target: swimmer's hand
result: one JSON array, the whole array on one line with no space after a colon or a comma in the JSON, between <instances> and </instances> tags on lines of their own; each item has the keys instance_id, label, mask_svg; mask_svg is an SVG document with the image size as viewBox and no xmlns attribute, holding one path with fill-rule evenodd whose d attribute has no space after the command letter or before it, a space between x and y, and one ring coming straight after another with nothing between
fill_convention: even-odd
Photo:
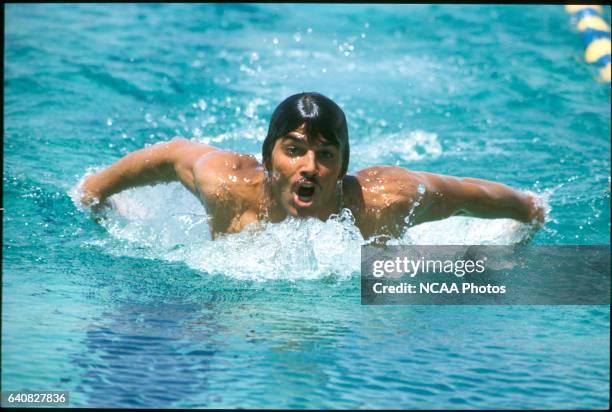
<instances>
[{"instance_id":1,"label":"swimmer's hand","mask_svg":"<svg viewBox=\"0 0 612 412\"><path fill-rule=\"evenodd\" d=\"M546 216L547 211L545 205L539 197L534 193L529 191L525 193L528 199L529 206L529 210L528 223L532 225L535 230L539 230L545 224Z\"/></svg>"},{"instance_id":2,"label":"swimmer's hand","mask_svg":"<svg viewBox=\"0 0 612 412\"><path fill-rule=\"evenodd\" d=\"M528 232L524 238L518 243L525 245L530 243L538 231L544 226L548 209L542 199L538 197L535 193L527 191L523 193L527 198L529 209L528 218L526 222L528 226Z\"/></svg>"},{"instance_id":3,"label":"swimmer's hand","mask_svg":"<svg viewBox=\"0 0 612 412\"><path fill-rule=\"evenodd\" d=\"M85 196L81 198L82 203L90 208L91 212L95 214L102 212L103 210L113 208L113 204L110 199L106 199L102 201L96 198L92 198L88 196Z\"/></svg>"},{"instance_id":4,"label":"swimmer's hand","mask_svg":"<svg viewBox=\"0 0 612 412\"><path fill-rule=\"evenodd\" d=\"M99 198L97 195L84 189L83 190L80 199L81 203L86 206L90 207L95 205L96 204L100 203Z\"/></svg>"},{"instance_id":5,"label":"swimmer's hand","mask_svg":"<svg viewBox=\"0 0 612 412\"><path fill-rule=\"evenodd\" d=\"M82 191L80 199L81 203L86 206L89 207L93 215L97 215L98 214L105 209L112 208L112 203L109 198L104 198L94 190L91 187L91 176L83 184L81 188Z\"/></svg>"}]
</instances>

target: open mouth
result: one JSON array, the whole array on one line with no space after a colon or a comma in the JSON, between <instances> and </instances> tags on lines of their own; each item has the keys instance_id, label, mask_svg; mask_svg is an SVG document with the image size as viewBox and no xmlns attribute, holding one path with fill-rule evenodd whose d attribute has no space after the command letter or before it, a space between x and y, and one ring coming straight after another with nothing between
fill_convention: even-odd
<instances>
[{"instance_id":1,"label":"open mouth","mask_svg":"<svg viewBox=\"0 0 612 412\"><path fill-rule=\"evenodd\" d=\"M296 204L301 207L305 207L309 206L313 203L313 199L316 191L316 188L314 184L309 182L301 183L296 191Z\"/></svg>"}]
</instances>

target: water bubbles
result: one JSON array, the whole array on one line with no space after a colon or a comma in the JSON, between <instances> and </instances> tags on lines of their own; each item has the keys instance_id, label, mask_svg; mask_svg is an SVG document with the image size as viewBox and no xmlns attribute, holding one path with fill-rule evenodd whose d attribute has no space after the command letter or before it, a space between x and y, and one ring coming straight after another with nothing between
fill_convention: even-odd
<instances>
[{"instance_id":1,"label":"water bubbles","mask_svg":"<svg viewBox=\"0 0 612 412\"><path fill-rule=\"evenodd\" d=\"M274 42L272 43L276 45L280 42L279 41L277 38L273 38L272 42Z\"/></svg>"},{"instance_id":2,"label":"water bubbles","mask_svg":"<svg viewBox=\"0 0 612 412\"><path fill-rule=\"evenodd\" d=\"M151 123L153 121L153 117L152 114L147 112L145 115L145 120L147 123Z\"/></svg>"},{"instance_id":3,"label":"water bubbles","mask_svg":"<svg viewBox=\"0 0 612 412\"><path fill-rule=\"evenodd\" d=\"M296 42L301 42L302 36L301 38L301 33L297 32L295 34L294 32L293 38L295 41Z\"/></svg>"},{"instance_id":4,"label":"water bubbles","mask_svg":"<svg viewBox=\"0 0 612 412\"><path fill-rule=\"evenodd\" d=\"M113 122L112 118L108 117L110 118L107 118L106 122L107 126L110 126L108 127L112 126Z\"/></svg>"},{"instance_id":5,"label":"water bubbles","mask_svg":"<svg viewBox=\"0 0 612 412\"><path fill-rule=\"evenodd\" d=\"M256 71L244 64L241 64L239 68L240 71L245 73L250 76L254 76L256 75Z\"/></svg>"},{"instance_id":6,"label":"water bubbles","mask_svg":"<svg viewBox=\"0 0 612 412\"><path fill-rule=\"evenodd\" d=\"M232 80L229 76L225 75L217 75L213 77L213 81L215 84L223 86L224 85L230 84Z\"/></svg>"},{"instance_id":7,"label":"water bubbles","mask_svg":"<svg viewBox=\"0 0 612 412\"><path fill-rule=\"evenodd\" d=\"M442 147L435 133L430 133L418 130L417 131L393 133L384 133L379 129L380 136L374 136L371 140L358 143L351 148L352 152L363 161L369 163L390 163L395 161L398 157L404 161L410 161L426 159L434 159L438 157L442 154ZM385 141L385 145L379 145L379 141ZM379 127L384 126L378 121L376 122Z\"/></svg>"},{"instance_id":8,"label":"water bubbles","mask_svg":"<svg viewBox=\"0 0 612 412\"><path fill-rule=\"evenodd\" d=\"M417 188L417 192L422 195L425 194L426 190L425 185L421 183L422 184L419 184Z\"/></svg>"},{"instance_id":9,"label":"water bubbles","mask_svg":"<svg viewBox=\"0 0 612 412\"><path fill-rule=\"evenodd\" d=\"M199 99L197 103L197 106L201 111L205 111L207 107L207 104L205 100L203 99Z\"/></svg>"},{"instance_id":10,"label":"water bubbles","mask_svg":"<svg viewBox=\"0 0 612 412\"><path fill-rule=\"evenodd\" d=\"M354 41L354 38L350 38L349 41L343 42L342 44L338 45L338 51L343 52L344 56L349 56L355 49L354 44L353 46L352 41Z\"/></svg>"},{"instance_id":11,"label":"water bubbles","mask_svg":"<svg viewBox=\"0 0 612 412\"><path fill-rule=\"evenodd\" d=\"M391 202L387 194L385 193L384 192L382 196L383 198L383 202L386 207L389 207L391 204Z\"/></svg>"},{"instance_id":12,"label":"water bubbles","mask_svg":"<svg viewBox=\"0 0 612 412\"><path fill-rule=\"evenodd\" d=\"M237 182L237 177L234 175L228 175L228 179L232 182L234 183Z\"/></svg>"},{"instance_id":13,"label":"water bubbles","mask_svg":"<svg viewBox=\"0 0 612 412\"><path fill-rule=\"evenodd\" d=\"M256 111L259 106L268 102L265 100L260 98L256 98L248 102L246 109L245 110L245 115L250 118L252 118L256 117Z\"/></svg>"}]
</instances>

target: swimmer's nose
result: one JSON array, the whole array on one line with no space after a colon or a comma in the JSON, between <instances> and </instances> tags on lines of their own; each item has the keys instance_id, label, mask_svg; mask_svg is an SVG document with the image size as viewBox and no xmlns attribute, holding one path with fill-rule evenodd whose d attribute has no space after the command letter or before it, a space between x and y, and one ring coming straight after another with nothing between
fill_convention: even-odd
<instances>
[{"instance_id":1,"label":"swimmer's nose","mask_svg":"<svg viewBox=\"0 0 612 412\"><path fill-rule=\"evenodd\" d=\"M300 171L301 175L306 178L311 179L316 176L317 176L318 172L317 168L316 157L314 151L310 150L306 154L303 158Z\"/></svg>"}]
</instances>

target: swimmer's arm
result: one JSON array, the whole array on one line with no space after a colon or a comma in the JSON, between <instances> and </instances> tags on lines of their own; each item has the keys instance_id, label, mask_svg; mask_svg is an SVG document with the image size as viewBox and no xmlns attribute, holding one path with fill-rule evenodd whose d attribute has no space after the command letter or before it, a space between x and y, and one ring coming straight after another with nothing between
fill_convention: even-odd
<instances>
[{"instance_id":1,"label":"swimmer's arm","mask_svg":"<svg viewBox=\"0 0 612 412\"><path fill-rule=\"evenodd\" d=\"M179 181L195 194L196 190L193 173L193 166L199 158L218 149L204 144L183 139L177 139L167 142L159 143L131 153L105 169L87 178L83 184L81 201L86 204L90 204L103 201L114 194L130 188L166 182Z\"/></svg>"},{"instance_id":2,"label":"swimmer's arm","mask_svg":"<svg viewBox=\"0 0 612 412\"><path fill-rule=\"evenodd\" d=\"M412 174L416 184L422 183L426 190L421 203L423 207L415 209L414 223L442 219L452 216L468 216L493 219L498 218L509 218L523 222L540 224L544 223L545 213L543 209L536 201L536 196L532 193L519 191L500 183L474 178L462 178L421 172L417 172Z\"/></svg>"}]
</instances>

